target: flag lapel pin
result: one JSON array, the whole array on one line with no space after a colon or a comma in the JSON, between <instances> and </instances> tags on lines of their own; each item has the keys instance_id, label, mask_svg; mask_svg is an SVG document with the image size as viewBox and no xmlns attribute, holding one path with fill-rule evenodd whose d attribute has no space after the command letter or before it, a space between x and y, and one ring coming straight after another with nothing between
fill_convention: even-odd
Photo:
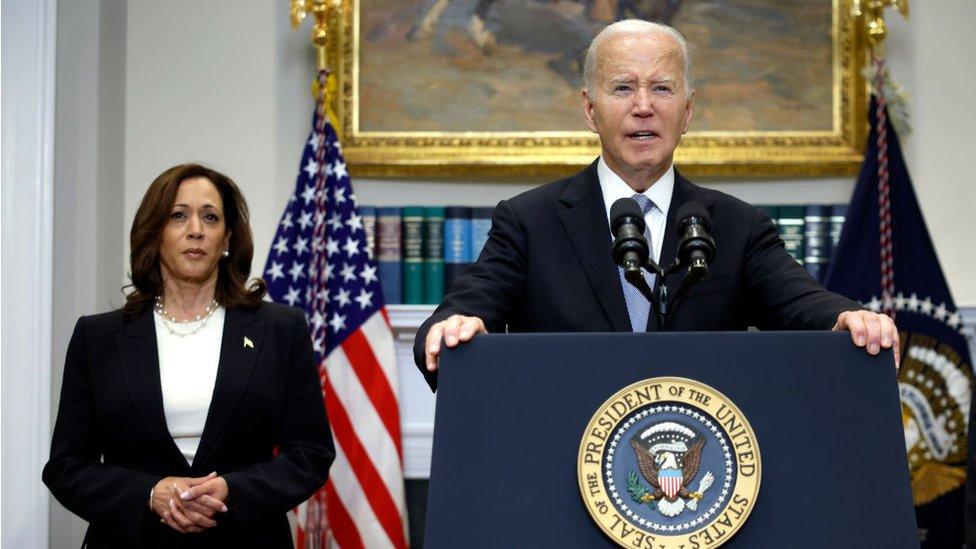
<instances>
[{"instance_id":1,"label":"flag lapel pin","mask_svg":"<svg viewBox=\"0 0 976 549\"><path fill-rule=\"evenodd\" d=\"M251 339L245 336L243 339L243 347L246 348L252 348L253 350L254 346L253 343Z\"/></svg>"}]
</instances>

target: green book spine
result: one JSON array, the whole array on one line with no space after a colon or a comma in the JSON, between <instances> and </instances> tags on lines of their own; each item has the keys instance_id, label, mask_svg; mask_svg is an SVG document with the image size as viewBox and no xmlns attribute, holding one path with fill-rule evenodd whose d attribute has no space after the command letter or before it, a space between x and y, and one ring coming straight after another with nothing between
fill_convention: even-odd
<instances>
[{"instance_id":1,"label":"green book spine","mask_svg":"<svg viewBox=\"0 0 976 549\"><path fill-rule=\"evenodd\" d=\"M445 271L444 258L444 229L445 207L426 207L424 214L424 303L431 304L437 304L442 300L444 293Z\"/></svg>"},{"instance_id":2,"label":"green book spine","mask_svg":"<svg viewBox=\"0 0 976 549\"><path fill-rule=\"evenodd\" d=\"M402 207L403 277L402 298L404 304L424 304L424 298L424 207Z\"/></svg>"},{"instance_id":3,"label":"green book spine","mask_svg":"<svg viewBox=\"0 0 976 549\"><path fill-rule=\"evenodd\" d=\"M774 205L758 205L758 207L763 210L770 217L774 224L778 224L779 212L779 207Z\"/></svg>"},{"instance_id":4,"label":"green book spine","mask_svg":"<svg viewBox=\"0 0 976 549\"><path fill-rule=\"evenodd\" d=\"M784 243L787 251L802 265L804 261L804 232L805 224L804 220L806 207L803 205L780 205L778 209L779 218L777 224L780 236Z\"/></svg>"},{"instance_id":5,"label":"green book spine","mask_svg":"<svg viewBox=\"0 0 976 549\"><path fill-rule=\"evenodd\" d=\"M809 273L819 281L823 283L830 258L830 205L811 204L806 206L804 222L804 265Z\"/></svg>"}]
</instances>

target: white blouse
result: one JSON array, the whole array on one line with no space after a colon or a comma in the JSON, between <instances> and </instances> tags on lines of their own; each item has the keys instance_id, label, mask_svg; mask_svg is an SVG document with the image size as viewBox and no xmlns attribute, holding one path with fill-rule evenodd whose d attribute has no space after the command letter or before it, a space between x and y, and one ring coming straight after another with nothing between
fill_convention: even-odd
<instances>
[{"instance_id":1,"label":"white blouse","mask_svg":"<svg viewBox=\"0 0 976 549\"><path fill-rule=\"evenodd\" d=\"M165 418L171 436L188 463L192 464L200 442L213 394L219 361L225 314L224 307L218 307L208 319L186 323L167 323L177 333L190 333L182 337L171 332L162 316L154 311L161 385Z\"/></svg>"}]
</instances>

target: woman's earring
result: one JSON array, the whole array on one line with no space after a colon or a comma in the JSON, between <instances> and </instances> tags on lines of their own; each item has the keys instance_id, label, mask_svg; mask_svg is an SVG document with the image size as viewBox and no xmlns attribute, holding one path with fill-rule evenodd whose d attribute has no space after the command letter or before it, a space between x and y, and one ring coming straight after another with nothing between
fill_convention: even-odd
<instances>
[{"instance_id":1,"label":"woman's earring","mask_svg":"<svg viewBox=\"0 0 976 549\"><path fill-rule=\"evenodd\" d=\"M225 250L222 254L223 257L226 258L230 256L229 250Z\"/></svg>"}]
</instances>

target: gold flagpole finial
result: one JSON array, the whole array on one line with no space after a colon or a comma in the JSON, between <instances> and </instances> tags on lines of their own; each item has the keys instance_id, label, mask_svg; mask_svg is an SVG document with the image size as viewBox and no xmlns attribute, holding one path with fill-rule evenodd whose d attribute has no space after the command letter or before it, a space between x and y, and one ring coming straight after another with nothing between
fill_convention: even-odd
<instances>
[{"instance_id":1,"label":"gold flagpole finial","mask_svg":"<svg viewBox=\"0 0 976 549\"><path fill-rule=\"evenodd\" d=\"M871 62L865 73L871 85L871 92L878 100L879 108L887 108L890 113L890 120L900 135L905 136L911 132L910 118L907 95L904 89L893 80L886 66L884 44L888 31L884 16L885 7L894 7L907 19L909 15L908 0L851 0L850 15L858 23L866 38L865 45Z\"/></svg>"},{"instance_id":2,"label":"gold flagpole finial","mask_svg":"<svg viewBox=\"0 0 976 549\"><path fill-rule=\"evenodd\" d=\"M329 70L327 56L328 25L331 12L340 10L342 6L342 0L290 0L290 16L292 28L296 30L310 12L313 16L314 20L311 36L312 41L317 50L318 70Z\"/></svg>"},{"instance_id":3,"label":"gold flagpole finial","mask_svg":"<svg viewBox=\"0 0 976 549\"><path fill-rule=\"evenodd\" d=\"M311 35L311 39L317 55L317 69L319 74L313 80L311 89L313 97L319 105L320 112L329 118L334 128L339 132L338 118L328 100L329 94L335 92L336 83L333 76L328 77L326 85L320 85L320 82L326 82L324 75L331 73L327 54L329 43L329 27L330 19L337 17L341 20L343 7L343 0L290 0L290 17L292 28L296 29L310 13L314 20Z\"/></svg>"},{"instance_id":4,"label":"gold flagpole finial","mask_svg":"<svg viewBox=\"0 0 976 549\"><path fill-rule=\"evenodd\" d=\"M908 0L852 0L850 12L851 16L862 21L867 40L867 44L874 56L879 56L887 33L887 28L884 17L884 9L890 6L895 7L906 19L909 14Z\"/></svg>"}]
</instances>

